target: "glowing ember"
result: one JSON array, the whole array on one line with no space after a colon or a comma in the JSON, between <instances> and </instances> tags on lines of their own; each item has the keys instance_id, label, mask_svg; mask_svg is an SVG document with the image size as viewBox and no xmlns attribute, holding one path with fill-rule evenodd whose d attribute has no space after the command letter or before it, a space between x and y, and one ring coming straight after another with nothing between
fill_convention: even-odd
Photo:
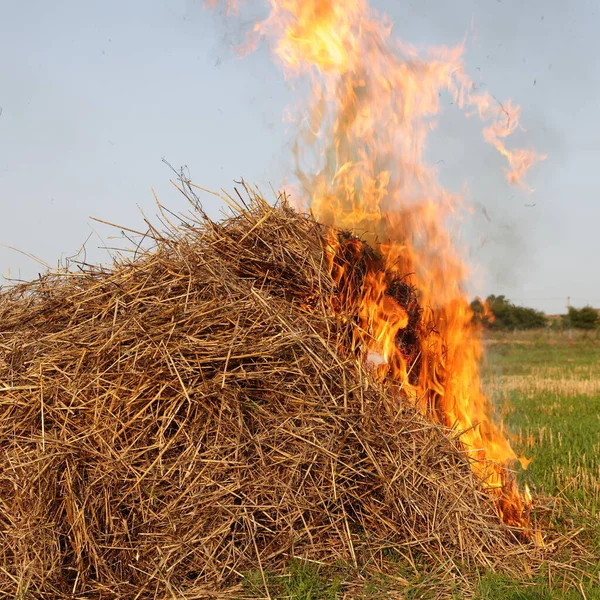
<instances>
[{"instance_id":1,"label":"glowing ember","mask_svg":"<svg viewBox=\"0 0 600 600\"><path fill-rule=\"evenodd\" d=\"M442 94L449 95L457 106L480 117L484 123L483 137L507 159L507 180L522 186L524 173L540 156L529 150L509 150L505 139L519 127L519 108L508 101L502 104L487 92L476 91L462 64L462 44L454 48L432 48L424 59L412 47L391 37L392 22L372 9L366 0L270 0L270 14L255 27L255 34L268 39L288 76L307 75L313 88L310 109L303 120L297 145L298 177L317 220L359 235L383 256L383 270L367 272L362 286L357 345L379 376L402 384L404 393L427 415L463 433L460 438L474 458L474 469L496 497L500 514L508 525L527 526L531 495L520 492L507 467L517 458L502 430L491 419L491 406L481 389L479 370L482 350L479 333L474 327L465 289L467 270L449 234L448 222L462 210L461 199L440 186L436 170L424 160L427 137L435 126ZM407 313L393 298L388 286L401 279L417 290L421 312L418 373L411 373L414 363L404 357L397 342L409 320ZM318 159L318 169L300 166L313 163ZM344 274L333 272L338 281ZM333 239L331 252L337 252Z\"/></svg>"}]
</instances>

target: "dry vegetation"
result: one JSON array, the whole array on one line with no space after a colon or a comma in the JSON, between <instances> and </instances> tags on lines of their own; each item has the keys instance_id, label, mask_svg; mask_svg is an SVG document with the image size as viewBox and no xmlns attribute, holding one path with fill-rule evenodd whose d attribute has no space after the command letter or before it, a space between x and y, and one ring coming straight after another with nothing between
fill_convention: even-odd
<instances>
[{"instance_id":1,"label":"dry vegetation","mask_svg":"<svg viewBox=\"0 0 600 600\"><path fill-rule=\"evenodd\" d=\"M349 564L358 580L373 572L394 572L390 551L407 565L432 564L455 583L465 569L479 568L517 573L534 554L507 533L453 433L425 421L402 403L401 389L376 384L357 358L347 351L354 316L351 303L340 313L331 310L336 291L323 259L323 227L283 206L274 209L256 195L235 217L216 225L198 211L163 233L150 229L153 247L107 269L87 267L71 273L53 274L4 291L0 299L0 598L198 598L241 594L240 581L245 572L259 573L259 588L268 596L267 577L284 570L293 557L321 565Z\"/></svg>"},{"instance_id":2,"label":"dry vegetation","mask_svg":"<svg viewBox=\"0 0 600 600\"><path fill-rule=\"evenodd\" d=\"M500 377L491 377L488 388L493 393L498 396L507 396L515 392L532 397L541 394L550 394L559 398L579 396L583 395L590 396L600 396L600 379L594 378L594 371L587 366L569 373L562 372L556 368L540 368L527 375L508 375ZM541 410L549 410L546 406Z\"/></svg>"}]
</instances>

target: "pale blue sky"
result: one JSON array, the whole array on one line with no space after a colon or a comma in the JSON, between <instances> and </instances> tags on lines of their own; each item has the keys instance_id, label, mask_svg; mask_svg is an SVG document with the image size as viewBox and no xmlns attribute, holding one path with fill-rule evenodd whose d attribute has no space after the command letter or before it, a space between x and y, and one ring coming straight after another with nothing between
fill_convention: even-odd
<instances>
[{"instance_id":1,"label":"pale blue sky","mask_svg":"<svg viewBox=\"0 0 600 600\"><path fill-rule=\"evenodd\" d=\"M160 159L164 157L175 166L188 165L193 179L208 189L232 188L234 179L244 178L268 190L270 184L277 188L291 169L290 135L280 117L295 97L264 49L240 61L233 52L245 24L202 9L201 0L87 0L0 0L0 244L15 246L54 265L60 257L74 254L93 229L103 238L111 231L90 221L90 215L132 227L140 226L139 206L150 216L156 214L151 188L175 211L186 207L168 183L170 173ZM450 111L430 150L431 159L440 162L443 181L456 188L466 179L471 200L480 208L468 233L472 258L489 276L473 288L482 293L504 293L514 300L552 312L561 312L569 294L574 305L600 304L600 277L595 258L600 255L599 221L600 165L600 18L595 0L416 0L409 2L373 1L373 5L387 12L396 24L395 33L419 46L458 43L471 27L465 57L469 72L499 98L512 98L523 107L522 121L527 130L517 140L549 155L528 180L537 190L531 198L503 182L501 159L481 142L478 125ZM41 268L25 256L0 246L0 273L23 278L35 277ZM88 261L104 260L103 241L94 233L87 245ZM221 207L208 196L203 206L216 218Z\"/></svg>"}]
</instances>

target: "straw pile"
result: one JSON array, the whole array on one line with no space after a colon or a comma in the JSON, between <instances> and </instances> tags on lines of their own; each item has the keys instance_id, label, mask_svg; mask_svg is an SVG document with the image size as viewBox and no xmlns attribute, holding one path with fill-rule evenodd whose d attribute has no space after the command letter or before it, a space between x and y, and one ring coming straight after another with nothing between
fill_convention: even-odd
<instances>
[{"instance_id":1,"label":"straw pile","mask_svg":"<svg viewBox=\"0 0 600 600\"><path fill-rule=\"evenodd\" d=\"M376 383L348 346L353 319L351 303L345 302L344 314L332 309L340 295L324 256L325 229L309 217L299 215L281 203L275 209L255 194L249 205L218 225L199 212L161 234L152 228L153 246L130 259L120 258L110 269L87 267L75 272L47 274L32 282L8 288L0 296L0 598L205 598L219 590L235 590L243 573L253 570L277 572L295 556L330 564L340 559L361 569L383 569L390 547L404 555L445 564L495 567L515 551L489 499L472 474L465 454L449 432L425 421L401 402L401 394ZM415 315L414 297L403 288L399 292Z\"/></svg>"}]
</instances>

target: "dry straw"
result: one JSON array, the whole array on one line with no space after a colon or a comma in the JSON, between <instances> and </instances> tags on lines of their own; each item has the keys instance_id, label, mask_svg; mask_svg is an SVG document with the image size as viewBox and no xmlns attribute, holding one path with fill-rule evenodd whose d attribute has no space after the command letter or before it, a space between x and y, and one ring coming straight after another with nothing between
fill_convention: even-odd
<instances>
[{"instance_id":1,"label":"dry straw","mask_svg":"<svg viewBox=\"0 0 600 600\"><path fill-rule=\"evenodd\" d=\"M0 296L0 598L200 598L239 594L240 577L249 570L276 573L294 557L326 565L344 561L361 573L386 570L390 548L410 562L427 561L452 571L465 567L505 568L528 549L510 537L476 478L454 434L424 420L402 402L401 393L376 383L347 346L353 315L331 310L337 292L324 257L325 229L309 217L297 214L281 202L274 208L252 192L247 206L240 199L235 216L215 224L198 211L161 233L151 227L152 246L130 259L119 258L111 268L87 267L68 273L49 273L32 282L7 288Z\"/></svg>"}]
</instances>

